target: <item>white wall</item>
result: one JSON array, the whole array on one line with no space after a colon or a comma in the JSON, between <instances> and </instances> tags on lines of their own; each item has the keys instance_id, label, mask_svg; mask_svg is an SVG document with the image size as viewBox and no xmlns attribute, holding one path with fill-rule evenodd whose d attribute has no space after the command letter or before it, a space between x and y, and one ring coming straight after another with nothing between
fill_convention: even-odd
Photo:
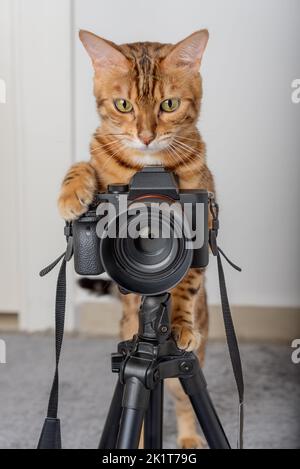
<instances>
[{"instance_id":1,"label":"white wall","mask_svg":"<svg viewBox=\"0 0 300 469\"><path fill-rule=\"evenodd\" d=\"M145 0L113 0L102 2L95 0L75 0L75 29L88 29L118 43L143 40L175 42L199 28L208 27L211 37L202 68L204 80L204 100L200 128L208 146L208 162L216 177L219 199L222 209L220 243L229 255L245 269L242 274L228 272L228 284L232 303L246 305L300 306L299 217L299 162L300 140L299 130L300 106L291 103L291 81L300 76L300 0L188 0L154 0L150 2ZM78 39L75 52L76 63L76 160L87 159L90 136L98 123L92 92L92 70L89 60ZM217 303L219 299L215 264L212 260L209 270L209 297L211 303Z\"/></svg>"}]
</instances>

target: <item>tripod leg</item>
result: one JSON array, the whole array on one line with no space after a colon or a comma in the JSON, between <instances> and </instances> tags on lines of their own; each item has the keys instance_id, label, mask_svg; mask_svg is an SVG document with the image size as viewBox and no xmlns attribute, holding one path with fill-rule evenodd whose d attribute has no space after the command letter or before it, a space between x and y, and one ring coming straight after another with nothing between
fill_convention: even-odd
<instances>
[{"instance_id":1,"label":"tripod leg","mask_svg":"<svg viewBox=\"0 0 300 469\"><path fill-rule=\"evenodd\" d=\"M193 376L191 376L184 378L179 378L184 390L189 397L197 418L205 436L209 446L212 449L230 449L230 445L226 436L223 428L215 410L207 390L207 386L201 369L199 368L198 372Z\"/></svg>"},{"instance_id":2,"label":"tripod leg","mask_svg":"<svg viewBox=\"0 0 300 469\"><path fill-rule=\"evenodd\" d=\"M162 449L163 423L163 395L164 385L162 379L156 386L153 391L151 391L148 409L145 415L144 428L144 449Z\"/></svg>"},{"instance_id":3,"label":"tripod leg","mask_svg":"<svg viewBox=\"0 0 300 469\"><path fill-rule=\"evenodd\" d=\"M148 406L150 394L150 390L146 389L140 380L134 376L126 380L124 391L122 406L123 408L116 448L119 449L136 449L138 448L144 417Z\"/></svg>"},{"instance_id":4,"label":"tripod leg","mask_svg":"<svg viewBox=\"0 0 300 469\"><path fill-rule=\"evenodd\" d=\"M115 389L113 397L105 424L99 445L98 449L113 449L116 447L117 437L118 436L120 420L122 412L122 408L121 405L124 387L118 379Z\"/></svg>"}]
</instances>

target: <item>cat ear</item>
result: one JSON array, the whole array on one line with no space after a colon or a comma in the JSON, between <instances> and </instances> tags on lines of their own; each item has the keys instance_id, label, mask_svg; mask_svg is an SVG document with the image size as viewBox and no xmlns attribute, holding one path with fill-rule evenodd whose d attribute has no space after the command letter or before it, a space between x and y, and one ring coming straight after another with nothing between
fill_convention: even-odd
<instances>
[{"instance_id":1,"label":"cat ear","mask_svg":"<svg viewBox=\"0 0 300 469\"><path fill-rule=\"evenodd\" d=\"M209 38L208 30L204 29L197 31L183 40L176 44L168 55L164 60L164 65L170 67L189 67L189 69L199 69L204 52Z\"/></svg>"},{"instance_id":2,"label":"cat ear","mask_svg":"<svg viewBox=\"0 0 300 469\"><path fill-rule=\"evenodd\" d=\"M129 66L129 62L123 54L119 51L117 47L113 42L105 40L90 32L84 30L80 30L79 35L80 39L92 60L94 68L96 72L110 67L117 67L122 70L128 71Z\"/></svg>"}]
</instances>

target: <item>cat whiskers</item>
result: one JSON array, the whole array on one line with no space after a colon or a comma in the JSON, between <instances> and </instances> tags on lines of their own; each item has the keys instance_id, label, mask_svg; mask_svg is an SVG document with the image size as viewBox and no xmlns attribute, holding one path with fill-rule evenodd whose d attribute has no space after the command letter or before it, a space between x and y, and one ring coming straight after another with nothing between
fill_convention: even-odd
<instances>
[{"instance_id":1,"label":"cat whiskers","mask_svg":"<svg viewBox=\"0 0 300 469\"><path fill-rule=\"evenodd\" d=\"M122 150L122 148L118 148L114 153L110 154L109 155L107 159L102 168L102 170L104 170L112 159L119 154Z\"/></svg>"},{"instance_id":2,"label":"cat whiskers","mask_svg":"<svg viewBox=\"0 0 300 469\"><path fill-rule=\"evenodd\" d=\"M176 157L174 159L174 156L171 151L169 147L168 147L165 149L167 153L170 157L171 161L175 163L177 162Z\"/></svg>"},{"instance_id":3,"label":"cat whiskers","mask_svg":"<svg viewBox=\"0 0 300 469\"><path fill-rule=\"evenodd\" d=\"M99 136L126 136L128 137L132 136L128 133L108 133L106 134L99 134Z\"/></svg>"},{"instance_id":4,"label":"cat whiskers","mask_svg":"<svg viewBox=\"0 0 300 469\"><path fill-rule=\"evenodd\" d=\"M174 161L175 165L175 167L178 163L178 160L183 163L186 167L188 167L187 162L182 158L181 154L177 152L175 147L173 146L175 145L171 145L166 149L173 163Z\"/></svg>"},{"instance_id":5,"label":"cat whiskers","mask_svg":"<svg viewBox=\"0 0 300 469\"><path fill-rule=\"evenodd\" d=\"M176 158L178 159L187 167L188 167L187 163L180 153L180 148L176 148L176 147L173 143L169 144L169 148L174 151L172 152L176 154L172 156L178 157ZM176 151L179 150L179 153Z\"/></svg>"},{"instance_id":6,"label":"cat whiskers","mask_svg":"<svg viewBox=\"0 0 300 469\"><path fill-rule=\"evenodd\" d=\"M115 141L109 142L105 144L100 144L96 146L93 146L93 150L91 150L91 153L94 153L100 150L101 149L109 148L112 147L117 144L121 144L121 143L120 139L116 139Z\"/></svg>"},{"instance_id":7,"label":"cat whiskers","mask_svg":"<svg viewBox=\"0 0 300 469\"><path fill-rule=\"evenodd\" d=\"M178 146L185 149L187 152L192 153L196 151L196 149L187 145L182 142L178 140L174 139L174 142L175 146Z\"/></svg>"},{"instance_id":8,"label":"cat whiskers","mask_svg":"<svg viewBox=\"0 0 300 469\"><path fill-rule=\"evenodd\" d=\"M99 145L95 146L94 147L92 151L91 149L91 153L96 153L102 150L106 155L106 160L102 168L102 170L104 170L112 159L121 152L124 148L122 141L123 140L119 138L109 142L103 144L99 142L98 141ZM112 153L107 154L107 150L111 150L114 152Z\"/></svg>"},{"instance_id":9,"label":"cat whiskers","mask_svg":"<svg viewBox=\"0 0 300 469\"><path fill-rule=\"evenodd\" d=\"M113 158L121 153L124 149L124 145L120 142L118 142L119 144L118 146L113 148L113 151L115 152L109 154L107 159L102 168L102 170L104 170ZM116 148L116 151L114 151L115 150Z\"/></svg>"},{"instance_id":10,"label":"cat whiskers","mask_svg":"<svg viewBox=\"0 0 300 469\"><path fill-rule=\"evenodd\" d=\"M195 148L182 142L178 139L175 138L174 141L175 145L176 145L181 148L188 152L189 155L194 157L196 158L200 158L199 151L198 153L197 148Z\"/></svg>"},{"instance_id":11,"label":"cat whiskers","mask_svg":"<svg viewBox=\"0 0 300 469\"><path fill-rule=\"evenodd\" d=\"M174 138L175 139L177 138L193 142L198 143L200 143L200 136L197 140L197 138L192 138L181 135L175 135Z\"/></svg>"},{"instance_id":12,"label":"cat whiskers","mask_svg":"<svg viewBox=\"0 0 300 469\"><path fill-rule=\"evenodd\" d=\"M199 153L196 149L182 142L178 139L174 137L173 142L170 146L177 157L180 160L184 163L187 168L189 163L196 159L201 157ZM186 159L182 157L182 153L187 157Z\"/></svg>"}]
</instances>

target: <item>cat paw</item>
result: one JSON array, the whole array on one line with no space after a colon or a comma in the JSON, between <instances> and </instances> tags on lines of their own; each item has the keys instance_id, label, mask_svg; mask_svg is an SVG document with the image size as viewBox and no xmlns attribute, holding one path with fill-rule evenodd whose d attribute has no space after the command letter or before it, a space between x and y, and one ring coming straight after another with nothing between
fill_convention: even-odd
<instances>
[{"instance_id":1,"label":"cat paw","mask_svg":"<svg viewBox=\"0 0 300 469\"><path fill-rule=\"evenodd\" d=\"M178 438L178 445L180 449L202 449L206 447L206 443L204 439L200 437L201 436L196 434L194 435L186 436Z\"/></svg>"},{"instance_id":2,"label":"cat paw","mask_svg":"<svg viewBox=\"0 0 300 469\"><path fill-rule=\"evenodd\" d=\"M82 188L71 189L73 190L63 188L59 197L58 202L58 209L61 217L67 221L72 221L78 218L82 215L87 211L89 206L92 202L94 197L94 191L89 188L85 188L81 187Z\"/></svg>"},{"instance_id":3,"label":"cat paw","mask_svg":"<svg viewBox=\"0 0 300 469\"><path fill-rule=\"evenodd\" d=\"M185 326L180 324L172 326L172 332L178 348L189 352L197 350L200 344L201 340L201 334L197 331L194 330L190 327Z\"/></svg>"}]
</instances>

